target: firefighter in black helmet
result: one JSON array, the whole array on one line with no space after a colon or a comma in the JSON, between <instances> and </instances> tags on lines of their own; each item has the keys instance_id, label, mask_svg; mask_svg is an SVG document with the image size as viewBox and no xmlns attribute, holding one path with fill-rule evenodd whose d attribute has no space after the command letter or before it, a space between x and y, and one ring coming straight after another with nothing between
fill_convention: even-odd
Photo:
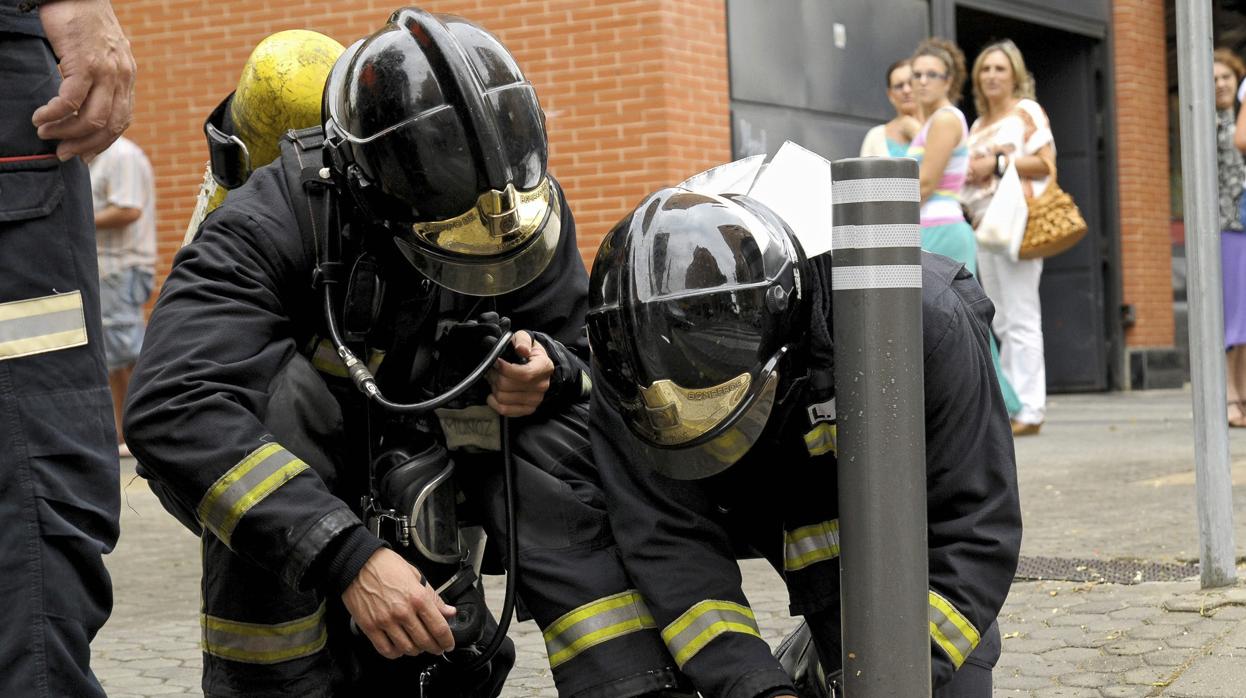
<instances>
[{"instance_id":1,"label":"firefighter in black helmet","mask_svg":"<svg viewBox=\"0 0 1246 698\"><path fill-rule=\"evenodd\" d=\"M785 579L793 612L806 618L827 676L840 669L837 493L829 255L808 259L782 219L749 196L702 193L674 187L651 194L605 236L592 269L588 321L594 385L591 432L614 529L626 564L676 663L703 695L743 698L795 695L797 690L764 641L741 587L735 555L750 549L764 555ZM978 284L961 266L942 256L922 255L932 647L934 696L988 697L1001 642L995 620L1008 591L1020 549L1020 516L1009 422L993 375L987 335L992 308Z\"/></svg>"},{"instance_id":2,"label":"firefighter in black helmet","mask_svg":"<svg viewBox=\"0 0 1246 698\"><path fill-rule=\"evenodd\" d=\"M331 70L324 96L324 127L287 134L278 161L257 169L213 211L177 257L157 303L131 388L125 424L142 471L167 508L203 537L204 694L212 696L416 695L421 679L404 656L451 651L450 608L424 580L426 574L381 542L386 517L364 510L374 529L364 527L358 502L375 500L394 474L428 454L452 454L454 492L438 484L429 498L480 520L493 543L507 541L498 450L499 415L510 416L519 506L517 572L520 606L542 626L559 695L635 696L676 688L677 676L645 608L619 563L587 441L586 275L577 251L573 219L557 183L547 172L545 124L533 90L502 43L468 20L406 8L395 13L383 28L346 49ZM378 396L404 404L421 401L459 380L501 333L500 314L516 327L512 358L494 363L482 394L449 405L434 418L387 409ZM452 695L497 695L514 649L453 689ZM436 533L447 520L413 518L401 528L425 543L417 523ZM420 550L426 558L456 560L458 538L441 548Z\"/></svg>"}]
</instances>

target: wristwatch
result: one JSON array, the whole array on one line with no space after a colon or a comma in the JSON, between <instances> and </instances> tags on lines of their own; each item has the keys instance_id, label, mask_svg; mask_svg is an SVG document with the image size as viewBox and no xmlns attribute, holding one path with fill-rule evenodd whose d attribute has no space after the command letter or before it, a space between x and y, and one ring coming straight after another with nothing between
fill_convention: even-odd
<instances>
[{"instance_id":1,"label":"wristwatch","mask_svg":"<svg viewBox=\"0 0 1246 698\"><path fill-rule=\"evenodd\" d=\"M1007 167L1007 156L1003 153L997 152L995 156L995 175L998 177L1002 177Z\"/></svg>"}]
</instances>

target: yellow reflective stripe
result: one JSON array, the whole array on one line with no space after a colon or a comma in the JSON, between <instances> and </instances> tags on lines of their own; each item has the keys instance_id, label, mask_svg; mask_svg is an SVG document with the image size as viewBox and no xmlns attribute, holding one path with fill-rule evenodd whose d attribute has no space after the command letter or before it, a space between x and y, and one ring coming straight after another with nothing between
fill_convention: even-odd
<instances>
[{"instance_id":1,"label":"yellow reflective stripe","mask_svg":"<svg viewBox=\"0 0 1246 698\"><path fill-rule=\"evenodd\" d=\"M202 639L202 649L208 654L233 661L256 664L272 664L308 656L321 650L326 645L327 629L324 620L325 607L323 602L316 612L308 616L279 624L259 624L228 620L201 613Z\"/></svg>"},{"instance_id":2,"label":"yellow reflective stripe","mask_svg":"<svg viewBox=\"0 0 1246 698\"><path fill-rule=\"evenodd\" d=\"M967 657L980 642L980 634L970 621L942 596L932 590L929 593L929 617L930 633L933 639L948 655L955 667L959 669Z\"/></svg>"},{"instance_id":3,"label":"yellow reflective stripe","mask_svg":"<svg viewBox=\"0 0 1246 698\"><path fill-rule=\"evenodd\" d=\"M840 552L838 519L834 519L816 524L799 528L785 533L785 556L784 567L786 571L793 571L802 569L817 562L836 558Z\"/></svg>"},{"instance_id":4,"label":"yellow reflective stripe","mask_svg":"<svg viewBox=\"0 0 1246 698\"><path fill-rule=\"evenodd\" d=\"M734 632L762 638L753 613L749 607L729 601L707 600L699 602L662 630L662 637L680 669L712 640L725 633Z\"/></svg>"},{"instance_id":5,"label":"yellow reflective stripe","mask_svg":"<svg viewBox=\"0 0 1246 698\"><path fill-rule=\"evenodd\" d=\"M308 466L278 444L272 442L254 451L219 478L203 497L196 512L202 524L227 545L238 522L247 511Z\"/></svg>"},{"instance_id":6,"label":"yellow reflective stripe","mask_svg":"<svg viewBox=\"0 0 1246 698\"><path fill-rule=\"evenodd\" d=\"M323 339L316 345L311 357L311 363L320 372L340 378L348 378L348 373L331 340ZM370 372L375 373L384 359L387 352L375 349L370 351L367 366Z\"/></svg>"},{"instance_id":7,"label":"yellow reflective stripe","mask_svg":"<svg viewBox=\"0 0 1246 698\"><path fill-rule=\"evenodd\" d=\"M810 456L822 455L828 452L837 453L837 424L821 422L803 436Z\"/></svg>"},{"instance_id":8,"label":"yellow reflective stripe","mask_svg":"<svg viewBox=\"0 0 1246 698\"><path fill-rule=\"evenodd\" d=\"M33 299L0 303L0 360L12 359L88 344L81 292L75 291Z\"/></svg>"},{"instance_id":9,"label":"yellow reflective stripe","mask_svg":"<svg viewBox=\"0 0 1246 698\"><path fill-rule=\"evenodd\" d=\"M544 630L543 634L551 669L563 664L589 648L639 630L656 628L656 624L639 593L634 590L628 590L583 605L563 615Z\"/></svg>"}]
</instances>

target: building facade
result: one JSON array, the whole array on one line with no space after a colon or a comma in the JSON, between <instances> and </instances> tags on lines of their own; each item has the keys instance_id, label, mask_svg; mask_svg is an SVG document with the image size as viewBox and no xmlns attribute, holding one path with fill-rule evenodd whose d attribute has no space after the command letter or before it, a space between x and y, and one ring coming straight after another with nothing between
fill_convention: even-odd
<instances>
[{"instance_id":1,"label":"building facade","mask_svg":"<svg viewBox=\"0 0 1246 698\"><path fill-rule=\"evenodd\" d=\"M890 62L911 52L919 39L934 33L958 40L971 62L977 48L996 38L1013 38L1038 78L1039 100L1051 115L1059 149L1060 183L1075 196L1092 227L1085 242L1046 264L1043 293L1049 379L1054 390L1090 390L1164 384L1163 367L1174 351L1164 2L1160 0L475 0L426 0L423 8L470 17L498 35L513 51L536 87L549 122L552 172L564 186L578 222L580 250L588 263L609 227L652 190L734 157L775 150L785 139L795 140L831 159L854 155L866 129L890 117L882 73ZM251 48L268 33L291 28L315 29L346 44L380 26L396 5L370 0L342 3L275 0L261 4L232 0L128 0L113 4L132 41L139 68L135 121L128 136L142 145L156 168L160 214L160 275L167 273L192 208L206 157L201 128L204 117L233 88Z\"/></svg>"}]
</instances>

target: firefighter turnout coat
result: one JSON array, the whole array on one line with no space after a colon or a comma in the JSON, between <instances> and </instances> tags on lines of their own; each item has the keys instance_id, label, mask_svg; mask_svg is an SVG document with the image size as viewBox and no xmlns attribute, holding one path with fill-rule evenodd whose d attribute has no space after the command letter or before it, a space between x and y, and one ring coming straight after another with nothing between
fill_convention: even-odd
<instances>
[{"instance_id":1,"label":"firefighter turnout coat","mask_svg":"<svg viewBox=\"0 0 1246 698\"><path fill-rule=\"evenodd\" d=\"M346 381L344 368L324 339L322 293L312 285L317 252L312 236L301 233L282 163L290 154L257 171L206 219L195 240L179 252L150 320L145 345L131 383L125 425L131 447L164 505L194 531L202 531L204 690L208 696L357 695L359 667L351 668L345 612L339 597L381 542L363 527L355 509L366 489L370 437L363 417L370 409ZM577 249L571 213L563 203L560 247L548 268L528 286L494 299L471 298L436 289L391 250L375 259L388 284L375 326L358 354L374 364L379 385L394 400L418 398L410 386L439 319L466 320L490 309L510 318L513 328L530 330L557 365L544 406L535 417L513 420L520 520L519 594L524 607L544 629L592 625L601 602L635 596L615 553L587 442L584 320L587 280ZM548 631L555 680L562 695L636 695L669 685L674 675L657 632L638 628L571 643ZM305 409L328 437L326 448L296 446L276 424L284 415L267 414L275 380L292 361L316 367L321 392ZM506 534L487 523L504 521L496 466L472 469L495 496L483 507L489 536Z\"/></svg>"},{"instance_id":2,"label":"firefighter turnout coat","mask_svg":"<svg viewBox=\"0 0 1246 698\"><path fill-rule=\"evenodd\" d=\"M837 515L837 466L833 424L811 423L809 395L797 382L788 381L760 440L731 468L708 479L683 481L665 478L622 449L615 435L628 427L595 394L591 411L593 447L605 487L613 528L627 567L674 661L704 696L746 698L795 692L764 639L742 590L737 557L754 551L766 557L787 582L791 613L808 617L827 673L839 669L839 525ZM929 613L934 687L946 685L966 662L989 671L999 656L999 636L995 620L1009 589L1019 553L1021 525L1010 424L993 373L987 334L993 308L976 280L959 265L943 257L923 254L923 306L929 561Z\"/></svg>"}]
</instances>

